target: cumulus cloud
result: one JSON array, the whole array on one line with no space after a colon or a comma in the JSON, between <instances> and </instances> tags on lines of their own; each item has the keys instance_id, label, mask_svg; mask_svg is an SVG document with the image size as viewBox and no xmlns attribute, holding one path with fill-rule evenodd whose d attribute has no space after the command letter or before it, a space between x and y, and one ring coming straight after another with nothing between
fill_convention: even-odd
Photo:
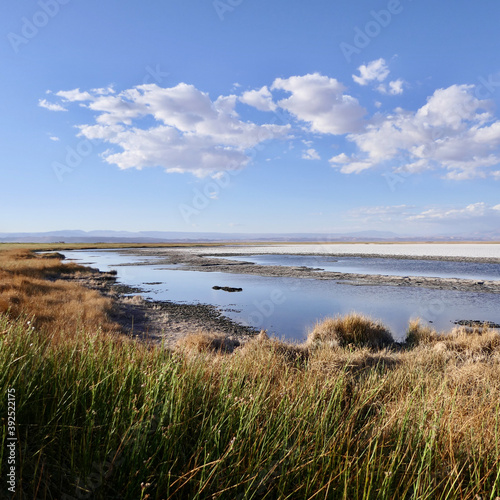
<instances>
[{"instance_id":1,"label":"cumulus cloud","mask_svg":"<svg viewBox=\"0 0 500 500\"><path fill-rule=\"evenodd\" d=\"M319 155L315 149L314 148L310 148L302 152L302 159L311 160L319 160L321 159Z\"/></svg>"},{"instance_id":2,"label":"cumulus cloud","mask_svg":"<svg viewBox=\"0 0 500 500\"><path fill-rule=\"evenodd\" d=\"M416 173L428 170L444 170L447 178L460 180L489 175L500 180L500 121L493 117L490 101L479 99L473 85L454 85L436 90L417 111L398 108L389 113L378 111L370 118L366 118L367 112L339 80L317 73L277 79L268 87L218 97L215 101L206 93L184 82L166 89L155 84L141 85L118 92L111 87L82 91L78 89L59 91L52 95L59 103L40 99L39 106L55 111L65 111L69 103L76 103L95 114L95 120L79 126L80 134L86 138L101 140L110 147L104 154L105 160L124 169L160 166L171 172L191 172L200 176L245 167L252 156L251 150L264 141L290 137L291 125L245 121L237 111L248 111L247 105L262 111L286 112L291 124L301 126L304 146L303 159L319 159L321 155L312 147L311 134L330 136L343 135L349 143L349 154L343 151L329 159L330 165L346 174L358 173L378 167L389 167L399 173ZM385 60L379 59L359 67L359 76L353 75L354 80L362 85L377 81L379 91L394 95L401 94L406 83L400 79L386 82L388 71Z\"/></svg>"},{"instance_id":3,"label":"cumulus cloud","mask_svg":"<svg viewBox=\"0 0 500 500\"><path fill-rule=\"evenodd\" d=\"M276 110L277 106L272 99L272 95L267 86L263 86L260 90L253 90L244 92L239 99L242 102L248 105L252 106L261 111L272 111Z\"/></svg>"},{"instance_id":4,"label":"cumulus cloud","mask_svg":"<svg viewBox=\"0 0 500 500\"><path fill-rule=\"evenodd\" d=\"M290 93L290 97L278 101L278 105L289 112L299 120L306 122L309 126L310 131L325 134L344 134L359 131L363 124L362 120L366 111L355 98L345 93L346 88L335 79L315 73L302 76L293 76L287 79L277 78L272 85L271 90L283 90Z\"/></svg>"},{"instance_id":5,"label":"cumulus cloud","mask_svg":"<svg viewBox=\"0 0 500 500\"><path fill-rule=\"evenodd\" d=\"M344 153L340 153L342 154L332 157L329 161L331 166L335 168L339 168L342 173L348 174L355 173L359 173L372 167L371 161L359 160L355 155L349 156Z\"/></svg>"},{"instance_id":6,"label":"cumulus cloud","mask_svg":"<svg viewBox=\"0 0 500 500\"><path fill-rule=\"evenodd\" d=\"M72 102L77 101L87 101L92 99L93 95L88 92L80 92L80 88L67 91L59 91L55 93L55 95L62 98L63 100ZM96 95L100 95L103 89L94 89L93 94Z\"/></svg>"},{"instance_id":7,"label":"cumulus cloud","mask_svg":"<svg viewBox=\"0 0 500 500\"><path fill-rule=\"evenodd\" d=\"M387 85L382 83L376 88L380 93L388 95L399 95L403 93L404 84L405 82L401 79L396 79L398 80L390 81Z\"/></svg>"},{"instance_id":8,"label":"cumulus cloud","mask_svg":"<svg viewBox=\"0 0 500 500\"><path fill-rule=\"evenodd\" d=\"M366 65L362 65L358 67L359 75L352 75L353 80L360 85L365 86L371 83L380 82L374 90L386 95L402 95L405 82L401 79L392 80L388 84L384 83L390 72L385 60L381 58L370 62Z\"/></svg>"},{"instance_id":9,"label":"cumulus cloud","mask_svg":"<svg viewBox=\"0 0 500 500\"><path fill-rule=\"evenodd\" d=\"M93 140L100 139L112 147L102 155L106 161L122 169L158 166L165 168L167 172L191 172L198 176L241 168L249 163L251 156L249 150L266 140L284 137L288 134L290 127L271 124L258 125L254 123L242 121L235 110L236 96L221 96L213 102L207 94L188 84L181 83L174 87L163 88L153 84L142 85L116 93L99 91L93 92L82 92L78 89L55 93L67 102L78 102L96 113L95 123L79 126L80 135ZM148 125L144 126L142 120L147 120Z\"/></svg>"},{"instance_id":10,"label":"cumulus cloud","mask_svg":"<svg viewBox=\"0 0 500 500\"><path fill-rule=\"evenodd\" d=\"M51 111L66 111L68 110L61 105L56 103L51 103L45 99L40 99L38 103L38 106L42 107Z\"/></svg>"},{"instance_id":11,"label":"cumulus cloud","mask_svg":"<svg viewBox=\"0 0 500 500\"><path fill-rule=\"evenodd\" d=\"M382 58L372 61L366 65L362 65L358 67L359 75L352 75L353 80L360 85L364 86L369 84L371 82L376 81L381 82L385 80L389 74L389 70L384 59Z\"/></svg>"},{"instance_id":12,"label":"cumulus cloud","mask_svg":"<svg viewBox=\"0 0 500 500\"><path fill-rule=\"evenodd\" d=\"M387 116L376 116L361 133L348 135L348 139L357 145L359 152L349 163L344 163L340 170L345 173L358 172L364 169L374 167L388 161L400 163L400 171L421 171L427 169L445 168L450 179L465 179L485 174L482 169L500 164L500 121L494 121L489 109L491 103L476 98L473 94L473 85L453 85L447 88L436 90L427 103L415 112L407 111L399 108ZM360 162L366 168L360 169Z\"/></svg>"}]
</instances>

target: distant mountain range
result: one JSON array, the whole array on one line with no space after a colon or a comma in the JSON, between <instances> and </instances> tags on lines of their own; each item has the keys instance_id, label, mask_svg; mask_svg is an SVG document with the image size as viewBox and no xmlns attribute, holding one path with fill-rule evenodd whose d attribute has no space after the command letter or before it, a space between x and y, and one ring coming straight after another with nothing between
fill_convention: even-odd
<instances>
[{"instance_id":1,"label":"distant mountain range","mask_svg":"<svg viewBox=\"0 0 500 500\"><path fill-rule=\"evenodd\" d=\"M319 241L345 242L368 241L495 241L500 241L500 232L449 236L413 237L401 235L392 232L371 230L348 233L336 233L332 234L322 233L228 233L202 232L175 232L149 231L135 232L103 230L95 231L64 230L60 231L25 233L0 233L0 242L19 242L52 243L58 242L71 243L152 243L195 242L246 241L265 242L273 241L280 242L296 241L310 242Z\"/></svg>"}]
</instances>

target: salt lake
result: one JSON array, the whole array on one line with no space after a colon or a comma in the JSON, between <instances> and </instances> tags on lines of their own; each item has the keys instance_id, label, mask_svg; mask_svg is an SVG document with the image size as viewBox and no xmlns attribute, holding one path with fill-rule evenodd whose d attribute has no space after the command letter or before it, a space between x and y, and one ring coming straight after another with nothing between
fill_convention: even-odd
<instances>
[{"instance_id":1,"label":"salt lake","mask_svg":"<svg viewBox=\"0 0 500 500\"><path fill-rule=\"evenodd\" d=\"M176 302L213 304L235 321L262 329L281 338L302 341L318 319L356 311L380 320L390 328L395 338L402 340L410 319L418 317L439 330L450 330L456 320L476 320L500 323L500 295L491 293L479 293L409 287L383 286L355 286L330 280L266 277L257 275L194 271L185 270L182 265L168 266L160 262L162 257L155 248L155 255L150 255L147 250L130 253L117 250L64 251L66 257L98 268L103 271L116 269L118 282L141 288L143 297L153 300L167 300ZM406 260L375 258L333 256L331 247L335 247L339 253L353 253L353 246L362 255L373 254L373 245L367 252L362 245L317 245L327 251L323 256L290 255L290 250L302 254L309 253L314 245L281 246L191 248L191 252L203 254L246 253L244 257L229 257L263 264L276 265L305 266L325 269L329 266L341 266L341 271L402 275L466 277L500 280L500 264L468 262L427 261L419 259ZM453 256L497 258L500 254L500 245L479 245L463 247L456 245L442 245L452 251ZM416 256L431 255L428 248L400 244L406 250L405 254L391 254ZM231 293L212 289L213 285L242 288L243 292ZM400 251L397 245L374 245L384 256L389 248ZM279 248L281 255L264 255Z\"/></svg>"}]
</instances>

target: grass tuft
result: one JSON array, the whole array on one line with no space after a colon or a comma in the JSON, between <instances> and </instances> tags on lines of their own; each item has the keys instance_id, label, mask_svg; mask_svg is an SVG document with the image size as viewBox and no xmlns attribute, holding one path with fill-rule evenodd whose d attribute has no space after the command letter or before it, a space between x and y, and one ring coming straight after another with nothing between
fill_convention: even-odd
<instances>
[{"instance_id":1,"label":"grass tuft","mask_svg":"<svg viewBox=\"0 0 500 500\"><path fill-rule=\"evenodd\" d=\"M306 343L310 346L324 345L345 347L349 345L360 347L366 347L378 349L392 344L394 341L391 333L384 325L358 313L351 313L349 315L326 319L320 323L318 323L309 335Z\"/></svg>"},{"instance_id":2,"label":"grass tuft","mask_svg":"<svg viewBox=\"0 0 500 500\"><path fill-rule=\"evenodd\" d=\"M437 332L429 326L423 325L420 319L415 319L410 321L407 331L405 340L408 345L415 346L425 344L429 344L437 342L438 338Z\"/></svg>"},{"instance_id":3,"label":"grass tuft","mask_svg":"<svg viewBox=\"0 0 500 500\"><path fill-rule=\"evenodd\" d=\"M198 332L189 334L178 340L176 347L181 350L200 353L205 352L227 353L231 353L241 344L238 340L225 335L211 332L199 331Z\"/></svg>"}]
</instances>

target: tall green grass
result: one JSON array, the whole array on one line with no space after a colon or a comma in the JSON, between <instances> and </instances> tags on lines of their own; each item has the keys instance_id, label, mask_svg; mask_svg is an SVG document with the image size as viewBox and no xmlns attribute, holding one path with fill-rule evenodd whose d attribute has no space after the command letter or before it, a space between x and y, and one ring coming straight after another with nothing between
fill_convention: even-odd
<instances>
[{"instance_id":1,"label":"tall green grass","mask_svg":"<svg viewBox=\"0 0 500 500\"><path fill-rule=\"evenodd\" d=\"M18 446L18 498L57 499L200 499L205 498L238 499L325 499L456 499L495 499L500 493L500 360L496 347L485 351L479 341L469 352L437 349L430 345L400 351L317 346L305 357L288 356L284 345L267 339L256 340L230 354L150 347L105 333L78 331L63 341L35 331L27 318L12 320L0 314L0 418L5 418L7 388L16 388ZM4 425L0 440L1 477L4 483L6 438Z\"/></svg>"}]
</instances>

